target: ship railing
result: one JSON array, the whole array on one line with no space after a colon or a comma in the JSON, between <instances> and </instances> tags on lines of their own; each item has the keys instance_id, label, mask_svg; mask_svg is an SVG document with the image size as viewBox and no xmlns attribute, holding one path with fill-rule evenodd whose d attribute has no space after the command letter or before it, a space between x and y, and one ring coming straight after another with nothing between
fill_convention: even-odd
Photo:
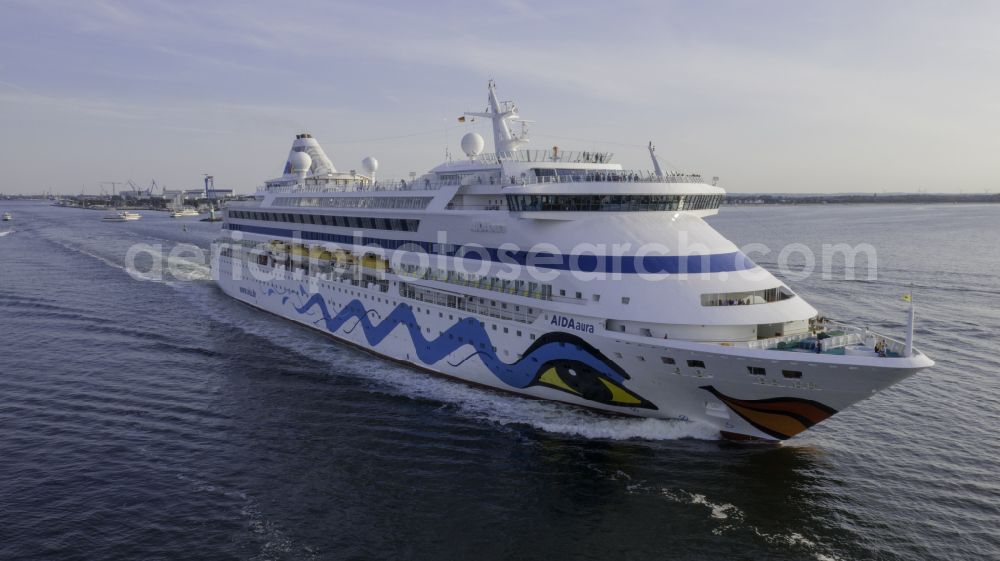
<instances>
[{"instance_id":1,"label":"ship railing","mask_svg":"<svg viewBox=\"0 0 1000 561\"><path fill-rule=\"evenodd\" d=\"M828 330L835 330L848 332L858 335L860 343L873 349L876 342L881 342L884 346L887 355L893 355L903 356L905 353L905 342L868 329L850 325L834 320L828 319L824 319L821 324Z\"/></svg>"},{"instance_id":2,"label":"ship railing","mask_svg":"<svg viewBox=\"0 0 1000 561\"><path fill-rule=\"evenodd\" d=\"M526 173L521 176L509 176L501 179L501 185L505 187L523 185L571 183L598 182L621 183L704 183L702 176L698 174L667 173L660 175L648 170L579 170L580 173L569 173L538 176Z\"/></svg>"},{"instance_id":3,"label":"ship railing","mask_svg":"<svg viewBox=\"0 0 1000 561\"><path fill-rule=\"evenodd\" d=\"M863 336L857 333L851 333L849 334L835 336L825 339L820 339L817 343L819 346L821 351L828 351L849 346L860 344L864 342Z\"/></svg>"},{"instance_id":4,"label":"ship railing","mask_svg":"<svg viewBox=\"0 0 1000 561\"><path fill-rule=\"evenodd\" d=\"M811 337L811 334L802 334L774 337L749 341L745 342L748 348L765 350L778 348L781 344L795 343L799 343Z\"/></svg>"},{"instance_id":5,"label":"ship railing","mask_svg":"<svg viewBox=\"0 0 1000 561\"><path fill-rule=\"evenodd\" d=\"M614 154L609 152L575 151L543 150L529 150L505 151L493 153L485 153L476 157L477 161L487 164L497 164L501 161L526 162L554 162L577 163L607 164L612 162Z\"/></svg>"},{"instance_id":6,"label":"ship railing","mask_svg":"<svg viewBox=\"0 0 1000 561\"><path fill-rule=\"evenodd\" d=\"M704 179L698 174L669 173L658 175L648 170L578 170L581 172L547 176L526 173L522 175L499 178L498 185L502 187L544 184L585 183L589 182L620 183L624 184L635 183L647 184L652 183L691 184L705 183ZM462 184L459 178L435 181L428 178L416 179L331 184L327 183L302 183L271 185L264 185L257 188L257 193L366 193L416 191L433 191Z\"/></svg>"},{"instance_id":7,"label":"ship railing","mask_svg":"<svg viewBox=\"0 0 1000 561\"><path fill-rule=\"evenodd\" d=\"M258 187L257 192L276 193L350 193L357 192L362 193L381 192L418 191L430 191L439 190L444 187L458 185L458 180L435 181L416 179L402 180L379 181L367 183L329 184L312 184L266 185Z\"/></svg>"},{"instance_id":8,"label":"ship railing","mask_svg":"<svg viewBox=\"0 0 1000 561\"><path fill-rule=\"evenodd\" d=\"M818 344L820 352L827 352L851 346L860 345L873 348L876 341L880 341L885 345L886 355L902 356L905 351L905 343L896 339L877 333L869 329L851 325L841 322L825 318L814 325L819 328L816 333L806 333L761 339L744 343L748 348L755 349L770 350L774 349L781 350L795 348L814 350ZM816 337L824 333L830 336L824 338Z\"/></svg>"}]
</instances>

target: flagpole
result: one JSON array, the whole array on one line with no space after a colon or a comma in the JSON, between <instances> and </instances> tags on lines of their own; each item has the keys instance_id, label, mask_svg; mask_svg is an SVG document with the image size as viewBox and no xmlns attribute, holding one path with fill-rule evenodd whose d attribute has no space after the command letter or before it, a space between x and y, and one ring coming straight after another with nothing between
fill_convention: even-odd
<instances>
[{"instance_id":1,"label":"flagpole","mask_svg":"<svg viewBox=\"0 0 1000 561\"><path fill-rule=\"evenodd\" d=\"M912 287L911 290L907 295L907 300L909 301L908 322L907 332L905 344L904 356L908 357L912 356L912 347L914 332L914 325L915 313L914 304L912 296Z\"/></svg>"}]
</instances>

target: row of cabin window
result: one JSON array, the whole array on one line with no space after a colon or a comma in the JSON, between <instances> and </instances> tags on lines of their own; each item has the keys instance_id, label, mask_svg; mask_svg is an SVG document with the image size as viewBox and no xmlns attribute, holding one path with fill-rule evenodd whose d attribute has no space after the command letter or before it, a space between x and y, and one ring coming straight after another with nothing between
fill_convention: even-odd
<instances>
[{"instance_id":1,"label":"row of cabin window","mask_svg":"<svg viewBox=\"0 0 1000 561\"><path fill-rule=\"evenodd\" d=\"M508 208L514 211L607 211L612 212L699 210L717 209L722 201L722 195L507 195Z\"/></svg>"},{"instance_id":2,"label":"row of cabin window","mask_svg":"<svg viewBox=\"0 0 1000 561\"><path fill-rule=\"evenodd\" d=\"M766 376L766 369L762 367L749 366L747 367L749 374L757 376ZM802 378L802 371L782 370L782 375L787 378ZM693 368L705 369L706 367L703 360L687 360L688 367ZM676 362L674 358L665 356L660 358L664 364L674 365Z\"/></svg>"},{"instance_id":3,"label":"row of cabin window","mask_svg":"<svg viewBox=\"0 0 1000 561\"><path fill-rule=\"evenodd\" d=\"M468 273L463 273L453 270L433 269L411 264L400 264L399 269L410 276L427 280L433 280L493 291L551 300L552 290L551 285L521 280L511 280ZM564 289L561 294L565 295ZM577 297L581 298L579 292Z\"/></svg>"},{"instance_id":4,"label":"row of cabin window","mask_svg":"<svg viewBox=\"0 0 1000 561\"><path fill-rule=\"evenodd\" d=\"M335 208L362 208L385 209L425 209L433 197L329 197L317 198L295 197L279 197L274 200L274 206L326 207Z\"/></svg>"},{"instance_id":5,"label":"row of cabin window","mask_svg":"<svg viewBox=\"0 0 1000 561\"><path fill-rule=\"evenodd\" d=\"M402 297L422 301L441 306L464 310L468 310L468 304L483 306L487 304L487 299L480 297L469 297L463 300L465 307L459 305L460 300L457 295L442 293L433 289L418 288L408 283L400 283L399 292ZM510 304L500 301L498 306L498 301L489 299L489 307L494 309L501 313L505 310L512 315L516 313L522 313L522 306L517 304ZM535 315L535 308L527 307L525 317L531 317ZM433 302L423 299L423 296L435 298ZM441 302L437 302L439 296L444 296ZM535 335L530 335L533 340Z\"/></svg>"},{"instance_id":6,"label":"row of cabin window","mask_svg":"<svg viewBox=\"0 0 1000 561\"><path fill-rule=\"evenodd\" d=\"M621 302L624 306L630 303L630 297L625 296L621 298ZM594 302L600 302L601 295L597 293L592 294L592 298ZM559 289L559 296L563 297L567 297L566 289ZM575 299L579 300L582 299L582 292L577 291L575 294ZM622 329L624 332L624 325Z\"/></svg>"},{"instance_id":7,"label":"row of cabin window","mask_svg":"<svg viewBox=\"0 0 1000 561\"><path fill-rule=\"evenodd\" d=\"M419 226L419 220L413 219L380 218L368 217L352 217L306 214L261 212L232 210L228 212L232 218L270 221L327 226L386 230L407 231L416 232Z\"/></svg>"}]
</instances>

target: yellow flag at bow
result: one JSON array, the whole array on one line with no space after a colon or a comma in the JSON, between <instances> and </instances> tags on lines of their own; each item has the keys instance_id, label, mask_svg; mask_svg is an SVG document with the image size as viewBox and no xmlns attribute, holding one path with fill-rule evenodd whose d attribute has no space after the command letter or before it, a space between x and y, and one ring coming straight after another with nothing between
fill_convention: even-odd
<instances>
[{"instance_id":1,"label":"yellow flag at bow","mask_svg":"<svg viewBox=\"0 0 1000 561\"><path fill-rule=\"evenodd\" d=\"M913 300L912 299L911 294L904 294L902 297L903 301L909 302Z\"/></svg>"}]
</instances>

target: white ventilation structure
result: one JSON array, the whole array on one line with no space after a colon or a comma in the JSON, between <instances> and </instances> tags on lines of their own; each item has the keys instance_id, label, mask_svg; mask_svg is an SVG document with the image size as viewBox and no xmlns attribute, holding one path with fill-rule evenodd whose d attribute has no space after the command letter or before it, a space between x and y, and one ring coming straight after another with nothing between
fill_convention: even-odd
<instances>
[{"instance_id":1,"label":"white ventilation structure","mask_svg":"<svg viewBox=\"0 0 1000 561\"><path fill-rule=\"evenodd\" d=\"M315 138L309 133L297 134L282 174L287 177L318 176L336 173L336 169ZM297 153L303 153L309 157L308 169L302 171L300 167L305 160L296 156Z\"/></svg>"}]
</instances>

